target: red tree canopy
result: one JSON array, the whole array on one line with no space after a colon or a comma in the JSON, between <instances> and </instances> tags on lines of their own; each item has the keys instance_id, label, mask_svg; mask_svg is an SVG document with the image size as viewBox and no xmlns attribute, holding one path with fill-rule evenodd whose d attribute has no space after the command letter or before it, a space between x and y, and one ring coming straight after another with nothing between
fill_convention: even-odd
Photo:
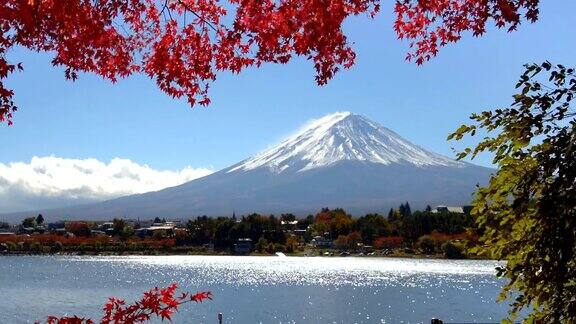
<instances>
[{"instance_id":1,"label":"red tree canopy","mask_svg":"<svg viewBox=\"0 0 576 324\"><path fill-rule=\"evenodd\" d=\"M247 66L259 66L265 62L286 63L294 56L304 56L314 62L317 84L324 85L341 67L348 68L354 64L355 54L342 29L343 22L348 16L365 14L373 18L379 10L380 0L90 0L3 0L0 6L0 122L10 120L16 107L12 100L13 91L6 87L5 80L14 70L23 68L18 62L7 62L6 54L11 47L19 45L35 51L47 51L55 54L51 64L65 67L65 77L74 80L80 72L92 72L112 81L137 73L144 73L154 80L163 91L176 98L185 96L190 104L208 105L210 101L207 95L209 84L216 79L216 71L230 71L238 73ZM514 30L524 18L534 22L538 16L538 0L398 0L395 5L396 20L394 27L400 39L411 40L411 49L406 58L420 64L436 55L439 47L458 41L464 32L470 31L477 36L483 34L490 19L497 26Z\"/></svg>"}]
</instances>

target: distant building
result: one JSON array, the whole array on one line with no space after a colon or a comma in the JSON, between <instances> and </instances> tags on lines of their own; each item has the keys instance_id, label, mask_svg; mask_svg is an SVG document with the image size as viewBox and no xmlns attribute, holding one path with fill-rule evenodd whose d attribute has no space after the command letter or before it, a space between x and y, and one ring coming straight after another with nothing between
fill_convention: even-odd
<instances>
[{"instance_id":1,"label":"distant building","mask_svg":"<svg viewBox=\"0 0 576 324\"><path fill-rule=\"evenodd\" d=\"M57 235L61 235L63 236L67 234L68 233L65 228L58 228L54 230L53 229L52 233Z\"/></svg>"},{"instance_id":2,"label":"distant building","mask_svg":"<svg viewBox=\"0 0 576 324\"><path fill-rule=\"evenodd\" d=\"M294 235L296 235L298 237L304 237L306 234L307 230L303 229L297 229L293 231Z\"/></svg>"},{"instance_id":3,"label":"distant building","mask_svg":"<svg viewBox=\"0 0 576 324\"><path fill-rule=\"evenodd\" d=\"M252 240L249 238L241 238L237 240L237 241L234 245L234 253L237 254L249 254L252 250L252 245L253 247Z\"/></svg>"},{"instance_id":4,"label":"distant building","mask_svg":"<svg viewBox=\"0 0 576 324\"><path fill-rule=\"evenodd\" d=\"M135 235L142 238L147 236L151 236L153 234L147 229L149 228L140 228L135 230Z\"/></svg>"},{"instance_id":5,"label":"distant building","mask_svg":"<svg viewBox=\"0 0 576 324\"><path fill-rule=\"evenodd\" d=\"M370 245L367 245L359 244L360 252L365 253L370 253L374 251L374 247Z\"/></svg>"},{"instance_id":6,"label":"distant building","mask_svg":"<svg viewBox=\"0 0 576 324\"><path fill-rule=\"evenodd\" d=\"M106 236L106 232L98 230L91 230L90 233L93 236Z\"/></svg>"},{"instance_id":7,"label":"distant building","mask_svg":"<svg viewBox=\"0 0 576 324\"><path fill-rule=\"evenodd\" d=\"M61 222L49 223L47 225L47 230L51 232L58 230L56 229L61 229L65 228L65 224L62 220Z\"/></svg>"},{"instance_id":8,"label":"distant building","mask_svg":"<svg viewBox=\"0 0 576 324\"><path fill-rule=\"evenodd\" d=\"M106 234L111 236L115 234L114 222L105 222L97 226L98 231L104 232Z\"/></svg>"},{"instance_id":9,"label":"distant building","mask_svg":"<svg viewBox=\"0 0 576 324\"><path fill-rule=\"evenodd\" d=\"M112 222L105 222L101 224L98 227L100 230L105 231L108 229L114 228L114 223Z\"/></svg>"},{"instance_id":10,"label":"distant building","mask_svg":"<svg viewBox=\"0 0 576 324\"><path fill-rule=\"evenodd\" d=\"M137 229L135 232L137 236L141 237L152 236L157 232L162 232L167 236L173 236L175 232L176 224L171 222L168 222L164 223L154 223L152 226L144 228Z\"/></svg>"},{"instance_id":11,"label":"distant building","mask_svg":"<svg viewBox=\"0 0 576 324\"><path fill-rule=\"evenodd\" d=\"M333 246L334 245L332 240L324 237L322 236L316 236L311 240L311 244L317 248L332 248Z\"/></svg>"},{"instance_id":12,"label":"distant building","mask_svg":"<svg viewBox=\"0 0 576 324\"><path fill-rule=\"evenodd\" d=\"M175 220L173 221L168 221L164 222L163 226L171 226L175 228L181 228L185 227L180 220Z\"/></svg>"},{"instance_id":13,"label":"distant building","mask_svg":"<svg viewBox=\"0 0 576 324\"><path fill-rule=\"evenodd\" d=\"M35 230L35 228L33 227L20 227L19 231L19 234L33 234Z\"/></svg>"},{"instance_id":14,"label":"distant building","mask_svg":"<svg viewBox=\"0 0 576 324\"><path fill-rule=\"evenodd\" d=\"M281 225L284 231L292 231L296 229L298 224L298 220L289 221L287 220L281 220Z\"/></svg>"},{"instance_id":15,"label":"distant building","mask_svg":"<svg viewBox=\"0 0 576 324\"><path fill-rule=\"evenodd\" d=\"M471 206L448 206L440 205L430 211L433 213L446 212L447 212L463 214L469 214L471 209Z\"/></svg>"}]
</instances>

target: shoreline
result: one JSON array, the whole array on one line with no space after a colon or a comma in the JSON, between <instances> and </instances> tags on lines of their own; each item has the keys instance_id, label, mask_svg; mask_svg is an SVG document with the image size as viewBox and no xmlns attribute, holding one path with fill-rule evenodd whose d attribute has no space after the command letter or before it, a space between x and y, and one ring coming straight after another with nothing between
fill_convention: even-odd
<instances>
[{"instance_id":1,"label":"shoreline","mask_svg":"<svg viewBox=\"0 0 576 324\"><path fill-rule=\"evenodd\" d=\"M36 253L32 252L1 251L0 258L4 256L103 256L124 256L128 257L141 256L223 256L252 257L256 256L269 257L277 256L274 254L264 254L260 253L242 254L236 254L224 252L220 253L191 253L187 252L179 253L159 251L145 252L140 253L132 251L128 253L114 251L92 252L60 252L52 253L40 252ZM448 260L482 260L499 261L494 259L479 257L472 257L456 259L447 258L442 255L408 254L403 253L383 255L361 255L353 254L341 256L342 255L324 255L320 254L308 255L301 253L295 253L289 254L285 253L285 257L298 257L305 258L309 257L336 258L390 258L397 259L401 258L410 259Z\"/></svg>"}]
</instances>

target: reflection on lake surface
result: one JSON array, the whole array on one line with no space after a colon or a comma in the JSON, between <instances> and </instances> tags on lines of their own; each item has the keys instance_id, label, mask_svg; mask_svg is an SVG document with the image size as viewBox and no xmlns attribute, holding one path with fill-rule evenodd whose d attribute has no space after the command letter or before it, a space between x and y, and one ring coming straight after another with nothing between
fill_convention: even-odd
<instances>
[{"instance_id":1,"label":"reflection on lake surface","mask_svg":"<svg viewBox=\"0 0 576 324\"><path fill-rule=\"evenodd\" d=\"M330 258L310 257L158 256L77 257L73 256L0 256L0 323L32 323L49 315L75 314L100 319L100 308L110 295L133 300L150 288L176 282L189 291L209 290L213 292L215 300L200 304L185 305L174 318L174 323L217 323L216 316L221 311L224 315L224 323L429 323L431 317L438 317L447 322L498 322L506 313L507 303L496 304L495 299L503 283L494 276L495 261L465 260L426 260L383 258L336 257Z\"/></svg>"}]
</instances>

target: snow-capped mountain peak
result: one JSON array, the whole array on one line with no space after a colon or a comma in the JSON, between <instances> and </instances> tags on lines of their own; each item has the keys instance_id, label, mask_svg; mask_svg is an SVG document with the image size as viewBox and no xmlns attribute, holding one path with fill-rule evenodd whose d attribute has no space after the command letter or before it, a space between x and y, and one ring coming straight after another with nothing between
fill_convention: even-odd
<instances>
[{"instance_id":1,"label":"snow-capped mountain peak","mask_svg":"<svg viewBox=\"0 0 576 324\"><path fill-rule=\"evenodd\" d=\"M279 214L289 212L299 215L309 215L324 207L340 207L356 215L374 212L385 212L394 206L406 201L417 208L437 204L468 205L476 184L486 183L494 170L456 161L425 150L409 142L390 130L361 116L348 113L336 113L311 122L294 135L259 154L230 167L201 178L176 186L157 191L123 197L98 203L8 215L20 220L27 215L40 213L53 219L110 219L119 215L132 218L141 217L153 218L159 215L171 218L188 218L192 215L222 216L234 211L238 214L255 212Z\"/></svg>"},{"instance_id":2,"label":"snow-capped mountain peak","mask_svg":"<svg viewBox=\"0 0 576 324\"><path fill-rule=\"evenodd\" d=\"M264 167L269 169L276 173L281 173L285 171L300 172L333 164L337 162L355 160L388 165L406 163L418 166L459 166L463 164L438 154L426 150L404 139L392 131L359 115L348 112L338 112L320 118L309 123L298 132L275 146L230 168L227 172L251 170Z\"/></svg>"}]
</instances>

